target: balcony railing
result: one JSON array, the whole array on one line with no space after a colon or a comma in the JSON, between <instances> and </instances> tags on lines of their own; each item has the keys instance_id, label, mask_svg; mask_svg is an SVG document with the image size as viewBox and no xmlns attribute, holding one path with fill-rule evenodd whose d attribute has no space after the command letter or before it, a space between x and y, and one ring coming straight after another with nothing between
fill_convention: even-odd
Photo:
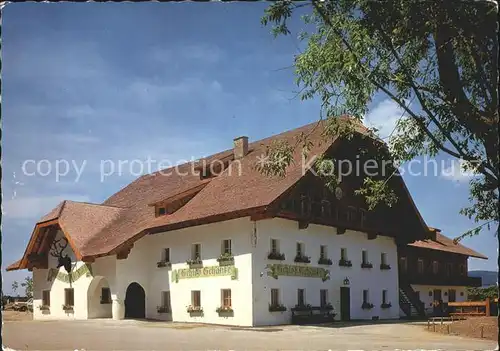
<instances>
[{"instance_id":1,"label":"balcony railing","mask_svg":"<svg viewBox=\"0 0 500 351\"><path fill-rule=\"evenodd\" d=\"M424 274L406 273L400 272L400 280L406 282L410 284L429 285L446 286L457 286L480 287L482 284L481 277L459 276L455 275L449 276L441 274L436 274L428 273Z\"/></svg>"}]
</instances>

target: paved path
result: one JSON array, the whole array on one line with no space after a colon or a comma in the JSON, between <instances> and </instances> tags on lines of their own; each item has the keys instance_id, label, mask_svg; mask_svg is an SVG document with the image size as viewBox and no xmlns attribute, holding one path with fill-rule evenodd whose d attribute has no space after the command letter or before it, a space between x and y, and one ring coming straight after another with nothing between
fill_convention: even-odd
<instances>
[{"instance_id":1,"label":"paved path","mask_svg":"<svg viewBox=\"0 0 500 351\"><path fill-rule=\"evenodd\" d=\"M418 350L494 350L496 343L484 340L464 338L439 334L426 331L424 326L399 323L360 325L341 327L288 326L257 328L253 329L172 323L133 321L93 320L91 321L31 321L5 322L3 333L3 344L16 350L187 350Z\"/></svg>"}]
</instances>

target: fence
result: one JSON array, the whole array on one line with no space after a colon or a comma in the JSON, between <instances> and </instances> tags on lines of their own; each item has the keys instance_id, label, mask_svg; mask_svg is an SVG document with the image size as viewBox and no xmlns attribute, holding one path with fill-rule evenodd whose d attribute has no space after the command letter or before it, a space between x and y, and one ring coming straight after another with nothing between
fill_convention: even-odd
<instances>
[{"instance_id":1,"label":"fence","mask_svg":"<svg viewBox=\"0 0 500 351\"><path fill-rule=\"evenodd\" d=\"M451 310L449 314L451 317L470 316L490 316L490 299L488 298L484 301L478 301L456 302L449 302L447 307Z\"/></svg>"}]
</instances>

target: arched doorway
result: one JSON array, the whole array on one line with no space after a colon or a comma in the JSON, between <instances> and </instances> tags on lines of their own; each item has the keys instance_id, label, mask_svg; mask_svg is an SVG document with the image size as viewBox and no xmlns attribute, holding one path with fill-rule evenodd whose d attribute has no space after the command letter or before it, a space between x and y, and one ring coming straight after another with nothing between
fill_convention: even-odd
<instances>
[{"instance_id":1,"label":"arched doorway","mask_svg":"<svg viewBox=\"0 0 500 351\"><path fill-rule=\"evenodd\" d=\"M133 281L128 287L126 291L125 304L125 318L145 318L145 292L141 285Z\"/></svg>"},{"instance_id":2,"label":"arched doorway","mask_svg":"<svg viewBox=\"0 0 500 351\"><path fill-rule=\"evenodd\" d=\"M112 318L112 307L111 290L108 282L106 278L101 276L95 276L92 280L88 288L87 293L87 306L88 318Z\"/></svg>"}]
</instances>

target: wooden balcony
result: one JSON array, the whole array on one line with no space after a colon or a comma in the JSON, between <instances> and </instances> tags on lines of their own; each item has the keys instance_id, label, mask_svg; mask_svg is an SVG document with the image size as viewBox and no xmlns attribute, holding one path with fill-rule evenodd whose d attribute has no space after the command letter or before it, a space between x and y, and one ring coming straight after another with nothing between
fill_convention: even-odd
<instances>
[{"instance_id":1,"label":"wooden balcony","mask_svg":"<svg viewBox=\"0 0 500 351\"><path fill-rule=\"evenodd\" d=\"M480 277L473 277L457 275L453 275L449 276L441 274L434 274L430 273L422 274L410 274L399 271L400 282L404 282L410 284L426 285L447 286L456 286L479 287L482 285L482 281Z\"/></svg>"}]
</instances>

